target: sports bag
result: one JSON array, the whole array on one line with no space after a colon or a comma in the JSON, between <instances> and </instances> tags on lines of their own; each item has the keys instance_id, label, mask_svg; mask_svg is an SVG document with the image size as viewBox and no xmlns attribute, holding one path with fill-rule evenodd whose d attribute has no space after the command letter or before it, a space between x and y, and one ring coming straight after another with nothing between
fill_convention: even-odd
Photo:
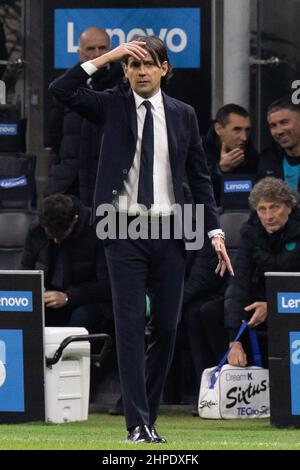
<instances>
[{"instance_id":1,"label":"sports bag","mask_svg":"<svg viewBox=\"0 0 300 470\"><path fill-rule=\"evenodd\" d=\"M261 357L255 330L249 328L250 341L254 359L254 366L248 367L238 367L225 364L226 360L231 349L230 347L218 365L204 370L202 375L198 405L198 413L201 418L216 419L239 419L268 418L270 414L269 389L269 370L261 367ZM234 341L237 341L247 326L247 322L243 322L237 335Z\"/></svg>"}]
</instances>

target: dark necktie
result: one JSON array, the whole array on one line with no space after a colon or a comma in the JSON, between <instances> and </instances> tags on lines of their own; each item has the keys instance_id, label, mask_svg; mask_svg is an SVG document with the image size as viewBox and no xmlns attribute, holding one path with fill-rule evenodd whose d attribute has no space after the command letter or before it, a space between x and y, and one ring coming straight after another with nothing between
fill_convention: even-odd
<instances>
[{"instance_id":1,"label":"dark necktie","mask_svg":"<svg viewBox=\"0 0 300 470\"><path fill-rule=\"evenodd\" d=\"M146 114L144 124L142 137L141 152L140 170L139 174L138 197L138 203L144 205L149 210L154 201L153 190L153 170L154 148L153 116L151 110L151 103L147 100L142 103L146 108Z\"/></svg>"}]
</instances>

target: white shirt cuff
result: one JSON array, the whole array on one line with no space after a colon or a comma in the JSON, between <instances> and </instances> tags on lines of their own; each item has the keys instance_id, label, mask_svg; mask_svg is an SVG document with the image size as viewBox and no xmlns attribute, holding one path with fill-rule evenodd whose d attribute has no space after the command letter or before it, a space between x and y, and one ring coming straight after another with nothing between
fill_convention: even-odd
<instances>
[{"instance_id":1,"label":"white shirt cuff","mask_svg":"<svg viewBox=\"0 0 300 470\"><path fill-rule=\"evenodd\" d=\"M218 234L222 234L224 232L220 229L215 229L208 232L208 237L211 238Z\"/></svg>"},{"instance_id":2,"label":"white shirt cuff","mask_svg":"<svg viewBox=\"0 0 300 470\"><path fill-rule=\"evenodd\" d=\"M93 75L98 69L97 68L94 64L91 63L91 61L87 61L82 64L81 65L81 66L89 76Z\"/></svg>"}]
</instances>

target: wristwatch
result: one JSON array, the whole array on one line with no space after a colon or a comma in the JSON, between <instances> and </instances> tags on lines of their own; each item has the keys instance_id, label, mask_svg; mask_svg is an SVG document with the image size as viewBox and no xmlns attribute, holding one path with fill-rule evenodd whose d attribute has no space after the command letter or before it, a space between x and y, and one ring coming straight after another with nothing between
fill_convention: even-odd
<instances>
[{"instance_id":1,"label":"wristwatch","mask_svg":"<svg viewBox=\"0 0 300 470\"><path fill-rule=\"evenodd\" d=\"M218 232L218 233L213 236L215 237L219 237L223 239L225 242L225 232L223 231L222 231Z\"/></svg>"}]
</instances>

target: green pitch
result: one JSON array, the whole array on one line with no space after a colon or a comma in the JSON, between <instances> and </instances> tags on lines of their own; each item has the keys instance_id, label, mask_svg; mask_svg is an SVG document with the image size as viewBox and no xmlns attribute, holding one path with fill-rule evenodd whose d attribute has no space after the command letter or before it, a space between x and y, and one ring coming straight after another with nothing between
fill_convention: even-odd
<instances>
[{"instance_id":1,"label":"green pitch","mask_svg":"<svg viewBox=\"0 0 300 470\"><path fill-rule=\"evenodd\" d=\"M167 438L168 443L164 445L152 445L130 444L126 443L126 435L123 418L100 413L94 413L89 416L89 420L85 422L62 424L31 423L14 425L0 424L0 450L34 449L32 450L93 450L140 449L153 450L157 449L164 450L201 450L232 449L259 450L300 449L300 430L294 429L277 429L270 426L269 420L204 420L190 416L188 412L169 411L161 413L157 424L157 428L160 434Z\"/></svg>"}]
</instances>

